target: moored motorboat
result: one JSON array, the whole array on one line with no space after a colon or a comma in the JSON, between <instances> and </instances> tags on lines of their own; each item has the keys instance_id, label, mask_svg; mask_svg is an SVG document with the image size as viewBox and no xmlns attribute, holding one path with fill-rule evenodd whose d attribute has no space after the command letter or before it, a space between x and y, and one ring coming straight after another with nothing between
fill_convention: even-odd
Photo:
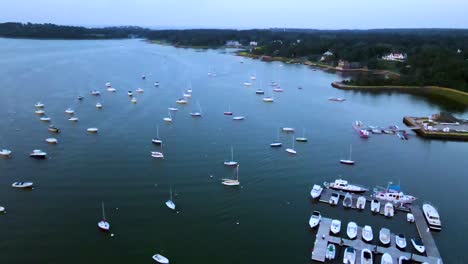
<instances>
[{"instance_id":1,"label":"moored motorboat","mask_svg":"<svg viewBox=\"0 0 468 264\"><path fill-rule=\"evenodd\" d=\"M365 197L363 196L359 196L356 203L356 208L360 209L361 210L365 209L366 203L367 201Z\"/></svg>"},{"instance_id":2,"label":"moored motorboat","mask_svg":"<svg viewBox=\"0 0 468 264\"><path fill-rule=\"evenodd\" d=\"M1 149L0 152L0 156L7 156L5 157L11 156L12 152L11 150L7 149Z\"/></svg>"},{"instance_id":3,"label":"moored motorboat","mask_svg":"<svg viewBox=\"0 0 468 264\"><path fill-rule=\"evenodd\" d=\"M76 122L80 120L76 117L71 117L67 119L72 122Z\"/></svg>"},{"instance_id":4,"label":"moored motorboat","mask_svg":"<svg viewBox=\"0 0 468 264\"><path fill-rule=\"evenodd\" d=\"M98 128L92 127L90 128L89 129L88 127L87 132L92 133L97 133L98 132Z\"/></svg>"},{"instance_id":5,"label":"moored motorboat","mask_svg":"<svg viewBox=\"0 0 468 264\"><path fill-rule=\"evenodd\" d=\"M283 127L282 130L284 132L293 132L296 130L294 128L288 127Z\"/></svg>"},{"instance_id":6,"label":"moored motorboat","mask_svg":"<svg viewBox=\"0 0 468 264\"><path fill-rule=\"evenodd\" d=\"M367 191L367 189L363 187L357 185L349 184L348 181L341 179L336 179L334 182L330 183L324 182L325 187L337 190L354 193L363 193Z\"/></svg>"},{"instance_id":7,"label":"moored motorboat","mask_svg":"<svg viewBox=\"0 0 468 264\"><path fill-rule=\"evenodd\" d=\"M423 208L424 216L428 224L430 229L440 231L441 229L441 222L439 214L436 208L433 206L427 203L426 203L421 207Z\"/></svg>"},{"instance_id":8,"label":"moored motorboat","mask_svg":"<svg viewBox=\"0 0 468 264\"><path fill-rule=\"evenodd\" d=\"M99 102L97 102L95 106L96 106L96 108L100 109L104 106Z\"/></svg>"},{"instance_id":9,"label":"moored motorboat","mask_svg":"<svg viewBox=\"0 0 468 264\"><path fill-rule=\"evenodd\" d=\"M336 249L335 245L330 243L331 244L328 244L326 252L325 258L331 260L335 259L336 253Z\"/></svg>"},{"instance_id":10,"label":"moored motorboat","mask_svg":"<svg viewBox=\"0 0 468 264\"><path fill-rule=\"evenodd\" d=\"M405 256L402 256L398 257L398 264L411 264L410 260Z\"/></svg>"},{"instance_id":11,"label":"moored motorboat","mask_svg":"<svg viewBox=\"0 0 468 264\"><path fill-rule=\"evenodd\" d=\"M369 242L373 240L373 234L372 227L368 225L365 225L363 229L362 230L362 238L364 241Z\"/></svg>"},{"instance_id":12,"label":"moored motorboat","mask_svg":"<svg viewBox=\"0 0 468 264\"><path fill-rule=\"evenodd\" d=\"M152 259L159 263L165 264L169 263L169 260L165 257L159 254L156 254L152 256Z\"/></svg>"},{"instance_id":13,"label":"moored motorboat","mask_svg":"<svg viewBox=\"0 0 468 264\"><path fill-rule=\"evenodd\" d=\"M238 120L236 121L243 120L246 118L244 116L236 116L231 119L236 120Z\"/></svg>"},{"instance_id":14,"label":"moored motorboat","mask_svg":"<svg viewBox=\"0 0 468 264\"><path fill-rule=\"evenodd\" d=\"M313 188L311 189L310 194L313 199L315 199L319 197L320 197L321 193L322 193L323 189L320 185L314 184Z\"/></svg>"},{"instance_id":15,"label":"moored motorboat","mask_svg":"<svg viewBox=\"0 0 468 264\"><path fill-rule=\"evenodd\" d=\"M394 203L404 204L408 204L414 202L416 199L416 197L409 195L404 194L401 190L400 186L398 185L394 185L390 182L387 186L387 188L377 187L381 189L380 191L376 191L373 195L373 197L377 198L377 199Z\"/></svg>"},{"instance_id":16,"label":"moored motorboat","mask_svg":"<svg viewBox=\"0 0 468 264\"><path fill-rule=\"evenodd\" d=\"M36 109L35 114L40 115L44 115L45 113L45 111L41 109L38 110L37 111Z\"/></svg>"},{"instance_id":17,"label":"moored motorboat","mask_svg":"<svg viewBox=\"0 0 468 264\"><path fill-rule=\"evenodd\" d=\"M49 125L48 130L49 131L55 133L59 133L60 131L61 130L53 125Z\"/></svg>"},{"instance_id":18,"label":"moored motorboat","mask_svg":"<svg viewBox=\"0 0 468 264\"><path fill-rule=\"evenodd\" d=\"M50 122L51 120L51 118L49 117L42 117L41 116L40 121L46 122Z\"/></svg>"},{"instance_id":19,"label":"moored motorboat","mask_svg":"<svg viewBox=\"0 0 468 264\"><path fill-rule=\"evenodd\" d=\"M345 250L343 258L343 263L346 264L355 264L356 258L356 250L352 247L347 247Z\"/></svg>"},{"instance_id":20,"label":"moored motorboat","mask_svg":"<svg viewBox=\"0 0 468 264\"><path fill-rule=\"evenodd\" d=\"M411 239L412 244L413 246L416 250L417 251L422 254L423 253L425 252L425 248L424 244L423 244L421 239L417 238L413 238L415 239Z\"/></svg>"},{"instance_id":21,"label":"moored motorboat","mask_svg":"<svg viewBox=\"0 0 468 264\"><path fill-rule=\"evenodd\" d=\"M376 199L373 199L371 202L371 211L375 213L379 213L380 211L380 201Z\"/></svg>"},{"instance_id":22,"label":"moored motorboat","mask_svg":"<svg viewBox=\"0 0 468 264\"><path fill-rule=\"evenodd\" d=\"M58 140L55 138L47 138L45 141L50 144L58 144Z\"/></svg>"},{"instance_id":23,"label":"moored motorboat","mask_svg":"<svg viewBox=\"0 0 468 264\"><path fill-rule=\"evenodd\" d=\"M74 110L70 109L72 108L67 108L65 111L66 114L70 114L70 115L74 114Z\"/></svg>"},{"instance_id":24,"label":"moored motorboat","mask_svg":"<svg viewBox=\"0 0 468 264\"><path fill-rule=\"evenodd\" d=\"M179 104L187 104L187 101L184 99L181 98L177 100L176 103Z\"/></svg>"},{"instance_id":25,"label":"moored motorboat","mask_svg":"<svg viewBox=\"0 0 468 264\"><path fill-rule=\"evenodd\" d=\"M382 256L381 260L381 264L393 264L393 260L391 255L388 253L384 253Z\"/></svg>"},{"instance_id":26,"label":"moored motorboat","mask_svg":"<svg viewBox=\"0 0 468 264\"><path fill-rule=\"evenodd\" d=\"M134 96L131 100L131 104L132 103L136 104L137 102L137 100Z\"/></svg>"},{"instance_id":27,"label":"moored motorboat","mask_svg":"<svg viewBox=\"0 0 468 264\"><path fill-rule=\"evenodd\" d=\"M354 222L349 222L347 226L347 236L351 239L355 239L357 235L358 227L356 223Z\"/></svg>"},{"instance_id":28,"label":"moored motorboat","mask_svg":"<svg viewBox=\"0 0 468 264\"><path fill-rule=\"evenodd\" d=\"M369 249L365 248L361 250L361 264L373 264L373 257L372 253Z\"/></svg>"},{"instance_id":29,"label":"moored motorboat","mask_svg":"<svg viewBox=\"0 0 468 264\"><path fill-rule=\"evenodd\" d=\"M339 200L340 195L337 193L332 193L331 197L330 195L329 204L332 205L337 205L337 204Z\"/></svg>"},{"instance_id":30,"label":"moored motorboat","mask_svg":"<svg viewBox=\"0 0 468 264\"><path fill-rule=\"evenodd\" d=\"M404 234L400 233L395 236L395 243L397 247L401 249L405 249L407 245L407 242L405 237Z\"/></svg>"},{"instance_id":31,"label":"moored motorboat","mask_svg":"<svg viewBox=\"0 0 468 264\"><path fill-rule=\"evenodd\" d=\"M108 90L106 91L112 92L116 92L116 89L112 87L110 87L106 89Z\"/></svg>"},{"instance_id":32,"label":"moored motorboat","mask_svg":"<svg viewBox=\"0 0 468 264\"><path fill-rule=\"evenodd\" d=\"M379 234L379 238L380 242L384 245L389 245L390 243L390 230L387 228L381 228Z\"/></svg>"},{"instance_id":33,"label":"moored motorboat","mask_svg":"<svg viewBox=\"0 0 468 264\"><path fill-rule=\"evenodd\" d=\"M350 193L346 193L343 200L343 206L349 208L352 206L352 195Z\"/></svg>"},{"instance_id":34,"label":"moored motorboat","mask_svg":"<svg viewBox=\"0 0 468 264\"><path fill-rule=\"evenodd\" d=\"M407 213L407 222L412 223L415 221L414 215L411 213Z\"/></svg>"},{"instance_id":35,"label":"moored motorboat","mask_svg":"<svg viewBox=\"0 0 468 264\"><path fill-rule=\"evenodd\" d=\"M311 216L309 220L309 226L312 228L317 227L321 220L321 215L319 211L314 211Z\"/></svg>"},{"instance_id":36,"label":"moored motorboat","mask_svg":"<svg viewBox=\"0 0 468 264\"><path fill-rule=\"evenodd\" d=\"M32 188L33 186L33 182L14 182L12 185L13 188Z\"/></svg>"},{"instance_id":37,"label":"moored motorboat","mask_svg":"<svg viewBox=\"0 0 468 264\"><path fill-rule=\"evenodd\" d=\"M45 106L43 103L39 102L37 102L34 106L37 108L44 108Z\"/></svg>"},{"instance_id":38,"label":"moored motorboat","mask_svg":"<svg viewBox=\"0 0 468 264\"><path fill-rule=\"evenodd\" d=\"M145 90L141 88L137 88L136 91L136 92L141 93L145 92L143 91Z\"/></svg>"},{"instance_id":39,"label":"moored motorboat","mask_svg":"<svg viewBox=\"0 0 468 264\"><path fill-rule=\"evenodd\" d=\"M336 219L333 219L331 223L330 230L332 234L338 234L340 232L341 228L341 221Z\"/></svg>"},{"instance_id":40,"label":"moored motorboat","mask_svg":"<svg viewBox=\"0 0 468 264\"><path fill-rule=\"evenodd\" d=\"M96 96L100 95L100 91L96 90L93 90L89 93L92 95Z\"/></svg>"},{"instance_id":41,"label":"moored motorboat","mask_svg":"<svg viewBox=\"0 0 468 264\"><path fill-rule=\"evenodd\" d=\"M153 151L152 150L151 155L153 158L158 158L163 159L164 157L163 153L161 152Z\"/></svg>"},{"instance_id":42,"label":"moored motorboat","mask_svg":"<svg viewBox=\"0 0 468 264\"><path fill-rule=\"evenodd\" d=\"M387 217L393 217L394 215L394 207L392 203L389 202L384 205L384 215Z\"/></svg>"},{"instance_id":43,"label":"moored motorboat","mask_svg":"<svg viewBox=\"0 0 468 264\"><path fill-rule=\"evenodd\" d=\"M0 207L0 214L2 214L6 212L5 209L5 207L1 206Z\"/></svg>"},{"instance_id":44,"label":"moored motorboat","mask_svg":"<svg viewBox=\"0 0 468 264\"><path fill-rule=\"evenodd\" d=\"M45 159L47 155L47 153L42 151L38 149L32 151L29 156L33 158L40 159Z\"/></svg>"}]
</instances>

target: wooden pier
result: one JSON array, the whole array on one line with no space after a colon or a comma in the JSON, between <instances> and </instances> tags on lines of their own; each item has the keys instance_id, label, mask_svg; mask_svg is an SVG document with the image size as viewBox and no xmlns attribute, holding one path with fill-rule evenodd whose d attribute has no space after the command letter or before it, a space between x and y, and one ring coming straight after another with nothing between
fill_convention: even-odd
<instances>
[{"instance_id":1,"label":"wooden pier","mask_svg":"<svg viewBox=\"0 0 468 264\"><path fill-rule=\"evenodd\" d=\"M336 236L330 235L330 228L332 219L323 217L319 225L312 253L311 259L315 261L324 262L326 261L327 244L331 243L343 247L353 247L356 251L356 263L360 263L361 254L359 253L365 248L369 249L374 255L378 254L380 255L387 253L391 255L394 263L398 263L398 258L403 255L409 259L422 263L425 262L429 264L443 264L434 242L432 239L433 244L425 244L427 256L418 255L399 250L396 246L395 241L395 235L391 233L391 244L387 247L367 243L362 240L362 228L358 227L357 237L352 240ZM379 241L379 232L373 229L374 235L374 241ZM346 224L342 223L341 231L340 234L346 234ZM408 244L407 247L412 247L411 242L407 240ZM427 249L430 247L435 247L430 250ZM337 251L340 249L338 246ZM426 239L430 239L427 236ZM430 255L432 254L438 254L436 255Z\"/></svg>"}]
</instances>

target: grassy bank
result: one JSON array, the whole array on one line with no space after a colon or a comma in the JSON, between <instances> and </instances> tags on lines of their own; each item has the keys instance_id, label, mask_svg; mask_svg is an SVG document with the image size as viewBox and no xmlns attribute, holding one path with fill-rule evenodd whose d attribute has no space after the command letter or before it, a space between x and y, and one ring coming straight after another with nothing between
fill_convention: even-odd
<instances>
[{"instance_id":1,"label":"grassy bank","mask_svg":"<svg viewBox=\"0 0 468 264\"><path fill-rule=\"evenodd\" d=\"M425 94L442 97L449 100L457 102L466 106L468 105L468 93L453 89L444 87L432 86L426 86L422 87L416 86L365 86L347 85L340 82L335 82L331 85L337 89L352 90L375 91L396 91L401 92L416 93Z\"/></svg>"}]
</instances>

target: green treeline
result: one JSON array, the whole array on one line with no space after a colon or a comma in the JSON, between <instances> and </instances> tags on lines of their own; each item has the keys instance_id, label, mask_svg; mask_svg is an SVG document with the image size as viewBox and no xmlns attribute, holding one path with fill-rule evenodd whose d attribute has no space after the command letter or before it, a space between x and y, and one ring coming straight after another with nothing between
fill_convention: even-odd
<instances>
[{"instance_id":1,"label":"green treeline","mask_svg":"<svg viewBox=\"0 0 468 264\"><path fill-rule=\"evenodd\" d=\"M143 28L133 27L89 28L80 27L60 26L49 24L38 24L2 23L0 27L0 36L7 37L84 39L138 37L166 42L179 46L221 47L229 40L237 41L253 54L298 59L305 61L319 62L337 67L340 60L348 61L352 67L367 68L373 70L389 70L400 74L400 77L385 78L381 75L371 74L359 74L349 82L358 85L384 85L443 86L468 91L468 30L462 29L386 29L364 30L322 30L288 29L240 30L214 29L168 30L152 30ZM381 60L381 56L391 53L403 53L407 55L407 60L401 62ZM325 51L330 51L334 55L327 56L325 61L321 61L322 56ZM255 47L248 47L251 40L259 44Z\"/></svg>"}]
</instances>

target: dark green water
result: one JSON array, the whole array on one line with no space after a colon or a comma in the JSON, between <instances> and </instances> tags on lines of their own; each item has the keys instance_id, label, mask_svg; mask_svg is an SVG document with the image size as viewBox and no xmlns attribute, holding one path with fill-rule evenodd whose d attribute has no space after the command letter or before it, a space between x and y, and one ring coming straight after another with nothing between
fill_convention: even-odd
<instances>
[{"instance_id":1,"label":"dark green water","mask_svg":"<svg viewBox=\"0 0 468 264\"><path fill-rule=\"evenodd\" d=\"M351 123L357 119L376 125L400 124L404 115L425 116L439 111L440 107L410 95L380 95L339 91L330 86L339 76L297 65L283 65L244 59L217 51L196 52L192 50L152 45L137 40L97 41L65 41L0 39L0 146L13 150L12 159L0 159L0 205L6 207L7 213L0 216L0 248L2 263L152 263L151 256L158 252L170 258L172 263L308 263L315 234L308 229L308 219L312 210L320 210L323 215L356 222L360 225L369 224L376 230L385 225L394 233L405 232L408 237L416 234L416 226L405 223L403 213L391 220L373 216L368 212L347 211L311 202L309 192L313 184L332 180L341 175L350 181L368 186L385 185L388 180L400 181L405 191L418 197L420 202L429 200L439 208L445 230L434 235L445 263L463 263L465 243L464 235L468 232L466 201L468 143L423 140L414 136L404 143L394 136L376 135L363 141L351 130ZM268 146L276 136L276 128L286 126L307 130L308 143L296 143L297 156L290 156L283 150L292 143L289 135L282 134L283 149L272 149ZM55 146L45 144L44 139L51 136L46 127L33 112L36 101L45 102L47 115L64 131L55 137L61 142ZM222 163L228 157L231 143L235 149L235 158L240 164L241 188L229 188L220 185L220 179L232 175L233 169L224 167ZM253 92L263 80L264 89L273 78L280 80L285 93L275 95L276 103L266 104ZM193 97L188 105L180 106L171 125L164 124L162 120L190 81L193 87ZM150 143L158 124L165 144L165 160L153 160L148 153L158 148ZM105 202L114 237L98 232L96 224L101 219L100 201ZM31 192L11 189L11 182L33 180L37 186ZM359 163L353 167L340 166L337 160L347 156L349 144L353 144L353 158ZM178 213L170 211L163 203L168 199L170 182L175 190ZM31 160L27 154L37 147L49 153L49 160ZM125 91L145 88L136 105L131 103ZM235 122L222 114L229 106L235 114L247 116L244 121ZM66 120L64 109L73 107L80 122L73 124ZM198 100L202 108L204 117L195 120L187 114L195 108ZM242 85L254 72L258 79L250 89ZM345 96L348 101L334 104L326 99L330 96ZM114 94L107 92L104 85L109 80L118 91ZM90 89L100 89L103 95L98 99L89 95ZM89 127L99 127L99 135L89 135L84 131ZM207 77L209 69L215 69L217 78ZM105 106L100 112L94 107L97 100ZM81 103L75 99L78 94L86 96ZM151 85L157 80L161 87ZM144 72L146 81L139 78Z\"/></svg>"}]
</instances>

